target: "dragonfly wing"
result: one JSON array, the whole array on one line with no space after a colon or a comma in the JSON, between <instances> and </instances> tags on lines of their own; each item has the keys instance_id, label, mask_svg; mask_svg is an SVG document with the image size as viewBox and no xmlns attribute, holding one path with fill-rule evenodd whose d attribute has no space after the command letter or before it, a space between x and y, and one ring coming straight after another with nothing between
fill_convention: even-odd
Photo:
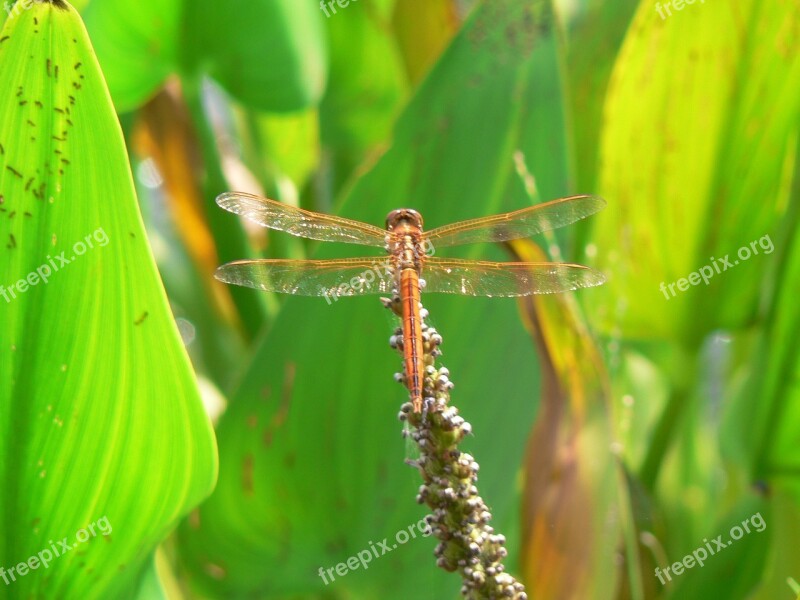
<instances>
[{"instance_id":1,"label":"dragonfly wing","mask_svg":"<svg viewBox=\"0 0 800 600\"><path fill-rule=\"evenodd\" d=\"M267 291L307 296L323 296L332 297L374 294L391 294L394 286L394 279L388 261L374 258L365 258L326 260L285 260L281 259L245 260L228 263L218 268L214 277L225 283L244 286Z\"/></svg>"},{"instance_id":2,"label":"dragonfly wing","mask_svg":"<svg viewBox=\"0 0 800 600\"><path fill-rule=\"evenodd\" d=\"M340 242L382 247L386 244L386 231L371 225L348 219L305 210L255 195L238 192L226 192L217 197L216 201L219 206L231 212L242 216L262 226L281 231L300 237L321 241Z\"/></svg>"},{"instance_id":3,"label":"dragonfly wing","mask_svg":"<svg viewBox=\"0 0 800 600\"><path fill-rule=\"evenodd\" d=\"M595 213L605 207L606 202L598 196L583 195L564 198L512 212L464 221L440 227L427 232L427 238L434 248L481 242L499 242L523 238L570 224Z\"/></svg>"},{"instance_id":4,"label":"dragonfly wing","mask_svg":"<svg viewBox=\"0 0 800 600\"><path fill-rule=\"evenodd\" d=\"M555 293L600 285L605 281L605 276L599 271L580 265L563 263L535 262L496 262L465 260L445 260L432 257L427 260L422 274L425 284L423 291L490 297L511 297Z\"/></svg>"}]
</instances>

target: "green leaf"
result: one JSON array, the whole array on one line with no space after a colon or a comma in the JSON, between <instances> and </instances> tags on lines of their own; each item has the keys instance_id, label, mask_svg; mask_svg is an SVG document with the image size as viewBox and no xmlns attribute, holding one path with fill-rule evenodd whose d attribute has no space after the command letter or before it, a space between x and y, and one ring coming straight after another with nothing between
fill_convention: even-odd
<instances>
[{"instance_id":1,"label":"green leaf","mask_svg":"<svg viewBox=\"0 0 800 600\"><path fill-rule=\"evenodd\" d=\"M218 595L278 594L335 588L359 597L403 598L456 596L459 582L436 568L432 539L414 539L326 586L317 570L333 567L366 548L417 522L425 513L413 502L420 477L402 464L406 454L396 413L408 393L391 379L401 364L386 342L396 323L374 298L349 298L328 306L322 298L289 298L256 354L220 426L222 478L215 494L181 530L182 552L192 573ZM354 185L341 214L379 224L390 209L410 205L419 208L430 226L530 204L514 167L517 150L531 156L548 192L566 189L563 127L552 151L538 136L546 116L559 119L561 108L547 110L561 86L548 3L502 0L484 4L454 40L397 123L392 148ZM531 341L522 328L514 301L430 296L424 300L445 341L443 363L450 368L456 387L452 396L466 418L474 424L475 438L465 445L481 464L480 492L493 508L497 529L509 534L512 557L518 556L518 501L515 484L524 444L536 406L538 371ZM351 255L354 247L325 247L320 256Z\"/></svg>"},{"instance_id":2,"label":"green leaf","mask_svg":"<svg viewBox=\"0 0 800 600\"><path fill-rule=\"evenodd\" d=\"M0 89L8 91L0 104L0 282L3 286L0 307L0 429L5 446L0 463L4 484L0 499L0 511L5 517L0 563L8 568L51 546L49 540L75 539L81 529L104 519L109 527L49 565L20 577L8 588L13 597L129 598L136 592L154 549L171 527L211 490L216 476L215 442L143 231L122 135L100 69L79 15L62 1L37 4L8 22L0 34Z\"/></svg>"},{"instance_id":3,"label":"green leaf","mask_svg":"<svg viewBox=\"0 0 800 600\"><path fill-rule=\"evenodd\" d=\"M798 29L800 6L789 0L768 3L750 0L734 5L719 3L693 4L663 20L651 4L641 3L613 73L605 108L601 153L600 190L610 207L599 219L595 237L599 267L610 274L610 282L601 291L594 315L605 329L629 337L678 339L692 345L716 328L742 328L753 321L764 272L772 262L770 243L786 207L789 170L786 159L796 132L800 105L800 58ZM696 272L705 267L707 285ZM731 266L727 268L721 259L727 256Z\"/></svg>"},{"instance_id":4,"label":"green leaf","mask_svg":"<svg viewBox=\"0 0 800 600\"><path fill-rule=\"evenodd\" d=\"M244 130L245 152L249 167L256 173L267 190L267 195L271 198L279 200L287 199L291 201L299 196L299 192L307 183L319 166L320 160L319 115L317 109L310 109L305 111L287 114L265 113L248 110L241 111L239 119Z\"/></svg>"},{"instance_id":5,"label":"green leaf","mask_svg":"<svg viewBox=\"0 0 800 600\"><path fill-rule=\"evenodd\" d=\"M182 54L185 67L192 73L198 67L209 74L237 99L252 108L268 111L290 111L303 109L317 103L321 97L326 83L327 59L321 12L317 3L311 0L233 0L222 3L215 0L199 0L186 8Z\"/></svg>"},{"instance_id":6,"label":"green leaf","mask_svg":"<svg viewBox=\"0 0 800 600\"><path fill-rule=\"evenodd\" d=\"M325 39L322 30L319 7L313 2L289 0L262 0L221 3L210 0L190 4L177 0L161 1L104 0L90 3L84 15L118 110L125 111L138 107L159 88L170 74L187 69L189 74L198 69L206 71L239 100L252 107L264 110L298 110L317 103L322 94L326 77Z\"/></svg>"},{"instance_id":7,"label":"green leaf","mask_svg":"<svg viewBox=\"0 0 800 600\"><path fill-rule=\"evenodd\" d=\"M320 130L323 147L329 153L333 178L334 196L357 167L378 145L386 142L407 93L407 85L400 54L393 36L389 19L381 19L381 14L370 5L363 3L349 5L345 11L326 20L327 31L330 39L330 82L320 108Z\"/></svg>"},{"instance_id":8,"label":"green leaf","mask_svg":"<svg viewBox=\"0 0 800 600\"><path fill-rule=\"evenodd\" d=\"M83 14L86 26L90 33L117 111L123 112L136 108L145 102L177 68L180 37L180 21L184 4L178 0L102 0L90 3Z\"/></svg>"}]
</instances>

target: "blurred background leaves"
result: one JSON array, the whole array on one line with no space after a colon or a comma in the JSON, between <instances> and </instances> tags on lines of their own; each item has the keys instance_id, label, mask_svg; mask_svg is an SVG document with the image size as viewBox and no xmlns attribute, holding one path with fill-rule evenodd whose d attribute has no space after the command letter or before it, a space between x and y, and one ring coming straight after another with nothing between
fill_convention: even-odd
<instances>
[{"instance_id":1,"label":"blurred background leaves","mask_svg":"<svg viewBox=\"0 0 800 600\"><path fill-rule=\"evenodd\" d=\"M327 586L318 574L423 517L414 501L419 476L402 464L408 453L395 414L406 393L389 380L400 365L385 343L396 322L374 299L281 298L222 286L210 277L219 262L248 257L347 256L349 248L327 247L247 228L212 203L218 193L231 189L261 193L288 203L380 224L390 209L409 205L421 211L429 227L520 207L572 193L599 193L610 203L603 213L555 235L509 248L518 257L545 256L595 265L610 277L606 286L567 297L512 301L429 297L424 301L444 339L444 360L456 385L453 398L476 432L465 448L481 463L480 491L493 509L495 526L509 538L509 569L522 576L535 598L791 598L787 578L800 572L796 551L800 415L798 313L794 297L800 281L797 136L800 112L800 6L794 1L685 4L588 0L362 0L321 5L315 0L210 2L95 0L78 3L122 124L148 238L198 381L179 371L168 385L190 385L191 426L168 437L147 414L148 403L177 399L169 386L124 400L160 440L138 459L188 461L180 443L204 447L191 467L208 488L215 467L198 417L199 393L216 424L221 476L213 495L163 545L157 562L113 583L140 597L379 598L456 598L458 582L435 568L432 539L417 539ZM101 192L80 192L94 180L129 182L128 167L108 124L100 120L86 129L83 178L57 227L79 234ZM767 525L663 587L654 574L758 511ZM5 330L30 332L30 314L45 324L57 318L46 311L68 297L55 283L0 313ZM661 289L744 247L760 251L702 285L667 294ZM174 329L152 309L146 323L164 337L136 350L166 370L155 351L176 353ZM25 241L25 264L10 262L0 284L23 275L48 249L46 236ZM17 390L2 406L9 424L22 417L11 409L34 392L13 387L13 358L1 359L2 385ZM21 541L6 545L3 565L24 558L38 538L9 529ZM0 78L23 77L25 61L10 61L8 41L0 43ZM17 102L12 93L2 103L4 131L19 131ZM33 573L23 585L2 590L11 598L47 588ZM27 23L24 35L33 40L31 13L19 9L0 36ZM140 529L122 530L112 518L117 536L152 551ZM81 572L64 564L63 589L81 589ZM461 256L503 258L502 248L466 248ZM110 107L102 85L83 93L95 98L98 114ZM49 433L32 424L14 439L30 442ZM82 503L88 491L72 481L65 494ZM138 259L136 277L153 277L147 260ZM125 308L122 291L108 300L113 311ZM63 286L87 286L76 271ZM75 319L67 321L88 337L92 328ZM45 403L57 392L52 384L36 400ZM82 462L87 469L98 450L86 449ZM95 373L97 366L86 354L81 368ZM103 192L125 206L125 192ZM19 450L12 444L3 460L16 460ZM147 492L166 494L164 481ZM123 396L123 384L104 386Z\"/></svg>"}]
</instances>

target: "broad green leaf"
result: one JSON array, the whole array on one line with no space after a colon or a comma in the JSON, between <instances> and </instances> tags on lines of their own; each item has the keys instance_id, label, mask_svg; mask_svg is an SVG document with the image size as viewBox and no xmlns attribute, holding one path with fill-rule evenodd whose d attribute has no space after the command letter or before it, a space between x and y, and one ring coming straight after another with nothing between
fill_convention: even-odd
<instances>
[{"instance_id":1,"label":"broad green leaf","mask_svg":"<svg viewBox=\"0 0 800 600\"><path fill-rule=\"evenodd\" d=\"M325 36L322 24L322 13L314 0L232 0L224 3L213 0L201 0L188 5L184 13L184 34L181 50L185 69L192 73L198 69L208 73L238 100L254 109L269 111L294 111L316 104L322 95L327 75Z\"/></svg>"},{"instance_id":2,"label":"broad green leaf","mask_svg":"<svg viewBox=\"0 0 800 600\"><path fill-rule=\"evenodd\" d=\"M163 83L166 78L177 69L180 38L180 22L184 3L179 0L98 0L90 3L82 15L91 36L117 110L123 112L136 108L145 102Z\"/></svg>"},{"instance_id":3,"label":"broad green leaf","mask_svg":"<svg viewBox=\"0 0 800 600\"><path fill-rule=\"evenodd\" d=\"M395 119L406 98L407 85L401 57L392 33L389 15L382 17L381 12L370 9L371 5L363 3L349 5L345 11L325 21L330 43L330 82L320 108L320 132L324 151L328 153L334 194L338 192L354 171L376 146L387 142ZM322 206L330 203L330 198L322 198Z\"/></svg>"},{"instance_id":4,"label":"broad green leaf","mask_svg":"<svg viewBox=\"0 0 800 600\"><path fill-rule=\"evenodd\" d=\"M772 262L772 240L787 204L787 154L796 132L800 105L800 59L799 44L800 7L792 0L778 0L770 3L748 0L735 4L719 3L693 4L663 20L651 4L641 3L613 72L606 103L600 153L600 193L609 200L609 209L599 219L594 241L598 250L598 265L611 276L594 311L597 322L628 337L679 339L693 345L715 328L741 328L752 322L763 274Z\"/></svg>"},{"instance_id":5,"label":"broad green leaf","mask_svg":"<svg viewBox=\"0 0 800 600\"><path fill-rule=\"evenodd\" d=\"M118 110L125 111L138 107L161 86L169 75L187 69L190 74L197 70L206 71L245 104L265 110L296 110L317 103L325 84L325 45L318 6L311 0L264 0L221 3L208 0L195 4L174 0L163 1L99 0L90 3L85 12L86 23L92 35Z\"/></svg>"},{"instance_id":6,"label":"broad green leaf","mask_svg":"<svg viewBox=\"0 0 800 600\"><path fill-rule=\"evenodd\" d=\"M29 572L6 588L10 598L133 598L151 561L154 548L184 514L210 492L217 472L214 438L152 258L142 226L122 135L98 64L79 15L63 1L40 3L7 22L0 35L0 89L9 91L0 103L0 293L0 430L6 445L0 459L3 483L0 506L5 522L0 563L9 568L50 547L50 540L79 539L81 529L93 523L98 534L44 568Z\"/></svg>"},{"instance_id":7,"label":"broad green leaf","mask_svg":"<svg viewBox=\"0 0 800 600\"><path fill-rule=\"evenodd\" d=\"M458 596L458 579L436 569L432 539L415 539L326 586L317 570L332 567L374 544L417 522L425 512L413 503L420 477L402 465L407 452L395 413L408 394L390 379L401 364L386 342L396 323L373 297L341 299L329 306L323 298L290 298L260 347L220 425L222 479L216 493L181 530L182 551L191 572L217 594L278 596L289 591L335 590L361 597L434 599ZM543 188L566 190L562 130L553 153L534 124L544 116L560 86L548 3L504 0L484 4L471 18L427 78L396 125L393 144L372 169L356 182L340 213L379 225L392 207L413 206L421 210L429 227L531 203L515 172L517 151L535 158L535 174L542 173ZM539 380L531 340L521 327L514 301L507 300L427 296L424 301L444 339L442 363L450 368L456 387L452 398L474 427L476 437L464 446L482 464L479 489L494 510L496 527L511 539L508 569L517 572L518 504L515 482L535 409ZM352 255L353 247L324 248L320 256ZM562 115L557 106L549 117Z\"/></svg>"}]
</instances>

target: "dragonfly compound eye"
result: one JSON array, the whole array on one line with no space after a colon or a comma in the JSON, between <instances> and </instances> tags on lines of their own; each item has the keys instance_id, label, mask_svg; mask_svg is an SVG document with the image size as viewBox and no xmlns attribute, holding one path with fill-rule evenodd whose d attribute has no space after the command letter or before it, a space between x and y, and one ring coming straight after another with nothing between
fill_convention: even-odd
<instances>
[{"instance_id":1,"label":"dragonfly compound eye","mask_svg":"<svg viewBox=\"0 0 800 600\"><path fill-rule=\"evenodd\" d=\"M409 224L417 227L421 229L423 225L423 220L421 214L412 209L397 209L392 211L387 215L386 224L387 229L392 230L401 224Z\"/></svg>"}]
</instances>

